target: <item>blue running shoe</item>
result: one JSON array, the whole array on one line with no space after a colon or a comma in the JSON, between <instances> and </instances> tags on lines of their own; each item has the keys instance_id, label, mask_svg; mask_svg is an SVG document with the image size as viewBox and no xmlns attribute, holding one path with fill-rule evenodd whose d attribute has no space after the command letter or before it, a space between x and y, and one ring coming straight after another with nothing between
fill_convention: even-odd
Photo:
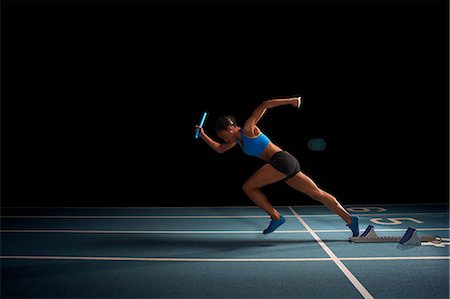
<instances>
[{"instance_id":1,"label":"blue running shoe","mask_svg":"<svg viewBox=\"0 0 450 299\"><path fill-rule=\"evenodd\" d=\"M268 228L263 231L263 235L264 234L272 233L274 231L286 221L284 216L280 215L280 219L278 220L272 219Z\"/></svg>"},{"instance_id":2,"label":"blue running shoe","mask_svg":"<svg viewBox=\"0 0 450 299\"><path fill-rule=\"evenodd\" d=\"M350 216L352 221L351 223L346 225L347 226L350 228L353 233L353 237L355 237L359 236L359 217L357 216L352 215Z\"/></svg>"}]
</instances>

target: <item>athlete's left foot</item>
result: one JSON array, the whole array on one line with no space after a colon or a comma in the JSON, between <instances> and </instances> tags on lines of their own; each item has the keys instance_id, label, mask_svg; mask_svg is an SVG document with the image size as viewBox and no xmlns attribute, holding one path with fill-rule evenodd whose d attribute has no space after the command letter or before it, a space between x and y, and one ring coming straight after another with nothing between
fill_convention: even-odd
<instances>
[{"instance_id":1,"label":"athlete's left foot","mask_svg":"<svg viewBox=\"0 0 450 299\"><path fill-rule=\"evenodd\" d=\"M263 235L264 234L272 233L274 231L286 221L285 219L286 218L281 215L280 214L280 219L276 220L277 219L272 219L268 228L263 231Z\"/></svg>"}]
</instances>

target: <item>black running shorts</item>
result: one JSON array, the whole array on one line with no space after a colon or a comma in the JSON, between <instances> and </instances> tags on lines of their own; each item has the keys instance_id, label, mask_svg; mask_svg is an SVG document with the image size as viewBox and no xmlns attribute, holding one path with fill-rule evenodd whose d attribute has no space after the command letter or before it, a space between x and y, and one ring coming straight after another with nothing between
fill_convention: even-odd
<instances>
[{"instance_id":1,"label":"black running shorts","mask_svg":"<svg viewBox=\"0 0 450 299\"><path fill-rule=\"evenodd\" d=\"M300 171L300 166L298 160L292 155L289 152L285 151L279 151L272 156L269 162L270 166L271 165L277 170L285 174L286 174L286 176L285 180L294 176Z\"/></svg>"}]
</instances>

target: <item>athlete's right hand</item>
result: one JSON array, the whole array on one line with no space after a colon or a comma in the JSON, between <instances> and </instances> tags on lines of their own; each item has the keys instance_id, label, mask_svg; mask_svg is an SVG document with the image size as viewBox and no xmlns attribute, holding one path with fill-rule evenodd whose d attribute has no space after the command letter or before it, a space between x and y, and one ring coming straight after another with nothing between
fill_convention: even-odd
<instances>
[{"instance_id":1,"label":"athlete's right hand","mask_svg":"<svg viewBox=\"0 0 450 299\"><path fill-rule=\"evenodd\" d=\"M195 129L196 127L195 131L196 133L199 129L200 130L200 134L198 135L203 134L204 134L203 127L198 126L200 125L195 125Z\"/></svg>"}]
</instances>

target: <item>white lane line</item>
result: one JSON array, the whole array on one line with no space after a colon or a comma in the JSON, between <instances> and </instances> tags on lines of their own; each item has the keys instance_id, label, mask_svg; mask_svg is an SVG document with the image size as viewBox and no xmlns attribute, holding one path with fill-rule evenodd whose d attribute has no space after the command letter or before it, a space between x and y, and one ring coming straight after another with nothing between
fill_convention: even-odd
<instances>
[{"instance_id":1,"label":"white lane line","mask_svg":"<svg viewBox=\"0 0 450 299\"><path fill-rule=\"evenodd\" d=\"M292 207L288 207L291 211L296 217L299 222L303 225L319 244L322 248L339 268L349 280L355 287L363 297L366 298L375 299L361 283L337 257L331 250L320 238L309 226L297 213Z\"/></svg>"},{"instance_id":2,"label":"white lane line","mask_svg":"<svg viewBox=\"0 0 450 299\"><path fill-rule=\"evenodd\" d=\"M295 262L318 261L328 261L332 259L328 258L163 258L141 257L91 257L69 256L0 256L1 259L17 259L58 260L90 260L113 261L160 261L189 262Z\"/></svg>"},{"instance_id":3,"label":"white lane line","mask_svg":"<svg viewBox=\"0 0 450 299\"><path fill-rule=\"evenodd\" d=\"M259 206L253 205L249 206L169 206L165 207L159 206L129 206L125 207L103 206L105 207L99 206L94 207L84 206L67 206L63 207L51 206L39 206L19 207L21 206L13 207L2 207L2 209L61 209L176 209L218 209L230 209L239 208L237 209L246 208L260 210ZM287 206L275 206L279 208L283 207L287 208Z\"/></svg>"},{"instance_id":4,"label":"white lane line","mask_svg":"<svg viewBox=\"0 0 450 299\"><path fill-rule=\"evenodd\" d=\"M357 215L361 217L370 216L394 216L401 215L399 216L419 215L436 215L434 214L441 215L447 215L450 213L448 212L415 212L407 213L409 212L397 213L386 213L382 212L378 213L373 213L369 214L358 212L360 213L353 213L351 214ZM338 215L334 214L306 214L301 216L304 218L319 217L339 217Z\"/></svg>"},{"instance_id":5,"label":"white lane line","mask_svg":"<svg viewBox=\"0 0 450 299\"><path fill-rule=\"evenodd\" d=\"M271 216L265 215L2 215L0 218L13 219L234 219L257 218L268 218ZM384 216L389 216L432 215L448 215L448 212L427 212L423 213L380 213L374 214L352 213L361 217ZM338 215L332 214L306 214L301 216L304 218L325 217L339 217ZM284 215L288 218L295 218L295 215Z\"/></svg>"},{"instance_id":6,"label":"white lane line","mask_svg":"<svg viewBox=\"0 0 450 299\"><path fill-rule=\"evenodd\" d=\"M360 257L338 258L342 261L385 261L390 260L388 261L395 260L450 260L450 256L409 256L404 257Z\"/></svg>"},{"instance_id":7,"label":"white lane line","mask_svg":"<svg viewBox=\"0 0 450 299\"><path fill-rule=\"evenodd\" d=\"M329 261L334 261L334 258L179 258L145 257L104 257L98 256L94 257L84 256L0 256L0 259L38 260L80 260L103 261L142 261L157 262L161 261L184 262L306 262ZM416 257L366 257L344 258L338 258L342 261L382 261L405 260L450 260L450 256L424 256L422 257L418 256Z\"/></svg>"},{"instance_id":8,"label":"white lane line","mask_svg":"<svg viewBox=\"0 0 450 299\"><path fill-rule=\"evenodd\" d=\"M209 230L205 231L195 230L81 230L59 229L5 229L0 231L0 233L63 233L86 234L261 234L261 231L241 230ZM285 234L306 233L310 232L307 230L276 230L274 234ZM316 233L348 233L349 229L343 229L341 230L315 230ZM418 228L417 231L450 231L450 228ZM404 232L406 229L378 229L377 227L376 232Z\"/></svg>"},{"instance_id":9,"label":"white lane line","mask_svg":"<svg viewBox=\"0 0 450 299\"><path fill-rule=\"evenodd\" d=\"M15 216L0 216L0 218L34 219L98 219L159 219L223 219L246 218L270 218L270 215L259 215L237 216L233 215L225 216L210 216L206 215L190 216L167 216L169 215L161 216L120 216L112 215L108 216L102 215L81 216L71 215L64 216L58 215L19 215ZM286 217L294 217L296 216L290 215L286 215Z\"/></svg>"},{"instance_id":10,"label":"white lane line","mask_svg":"<svg viewBox=\"0 0 450 299\"><path fill-rule=\"evenodd\" d=\"M261 234L261 231L246 231L242 230L232 231L220 231L216 230L206 231L198 231L194 230L190 231L170 230L108 230L67 230L61 229L57 230L47 229L9 229L5 230L0 230L0 233L62 233L85 234ZM305 230L282 230L273 232L279 234L286 234L305 233L309 232Z\"/></svg>"}]
</instances>

